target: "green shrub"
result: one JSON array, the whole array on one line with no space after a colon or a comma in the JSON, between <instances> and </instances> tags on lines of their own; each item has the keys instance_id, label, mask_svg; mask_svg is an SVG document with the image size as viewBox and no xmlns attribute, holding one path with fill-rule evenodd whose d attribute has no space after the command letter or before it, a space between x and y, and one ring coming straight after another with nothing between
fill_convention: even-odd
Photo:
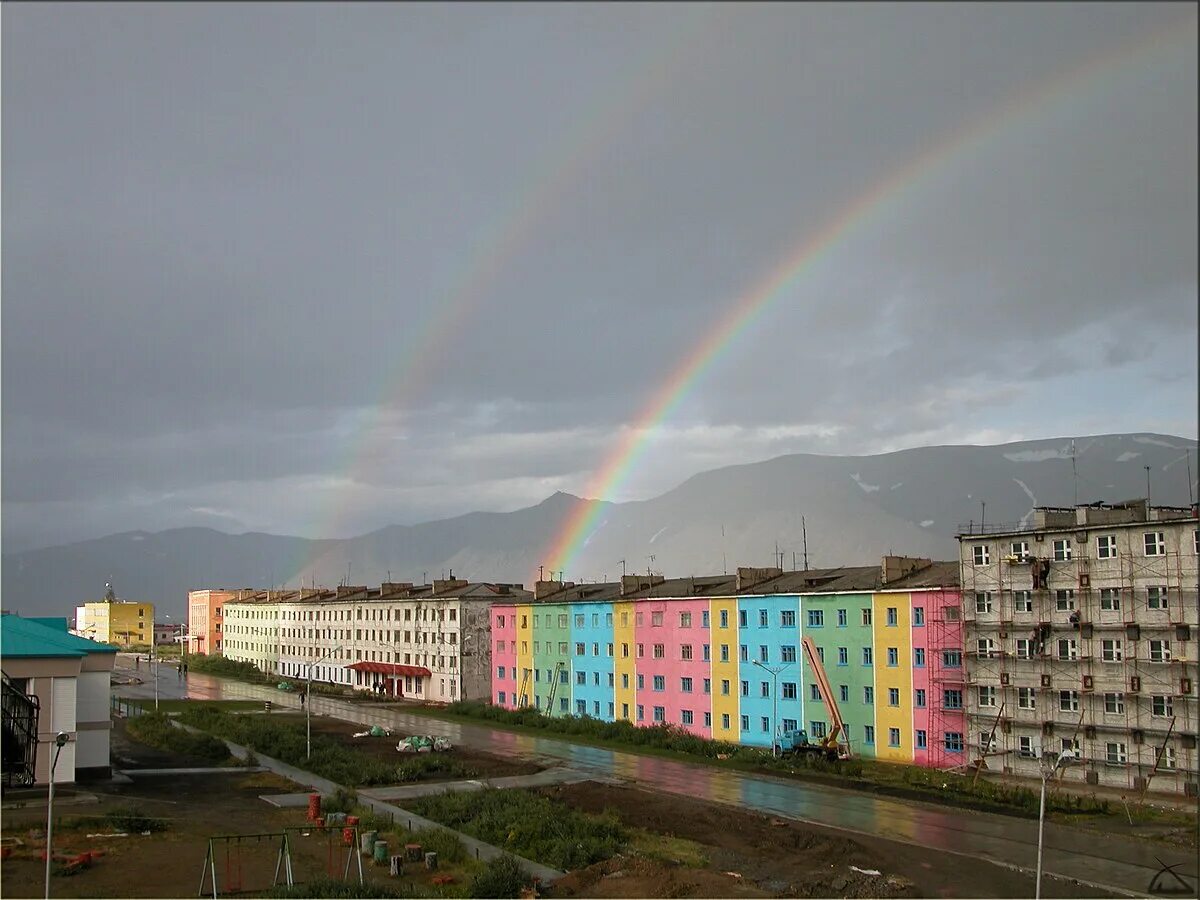
<instances>
[{"instance_id":1,"label":"green shrub","mask_svg":"<svg viewBox=\"0 0 1200 900\"><path fill-rule=\"evenodd\" d=\"M145 832L159 832L167 830L167 821L146 815L140 810L135 807L126 807L105 813L104 819L110 826L119 831L137 834Z\"/></svg>"},{"instance_id":2,"label":"green shrub","mask_svg":"<svg viewBox=\"0 0 1200 900\"><path fill-rule=\"evenodd\" d=\"M437 852L440 861L451 863L457 863L465 861L468 857L466 848L459 836L443 828L424 828L413 831L406 842L417 843L421 845L424 851L430 851Z\"/></svg>"},{"instance_id":3,"label":"green shrub","mask_svg":"<svg viewBox=\"0 0 1200 900\"><path fill-rule=\"evenodd\" d=\"M323 798L322 807L325 814L341 812L351 814L358 805L358 794L354 791L338 787L332 795Z\"/></svg>"},{"instance_id":4,"label":"green shrub","mask_svg":"<svg viewBox=\"0 0 1200 900\"><path fill-rule=\"evenodd\" d=\"M512 855L506 854L491 859L482 871L477 873L469 886L469 896L475 898L517 898L521 890L532 883L532 878Z\"/></svg>"},{"instance_id":5,"label":"green shrub","mask_svg":"<svg viewBox=\"0 0 1200 900\"><path fill-rule=\"evenodd\" d=\"M611 857L620 851L628 836L618 819L610 814L598 816L584 814L544 797L519 790L485 790L477 792L464 792L425 797L407 803L413 812L517 854L563 870L577 869Z\"/></svg>"},{"instance_id":6,"label":"green shrub","mask_svg":"<svg viewBox=\"0 0 1200 900\"><path fill-rule=\"evenodd\" d=\"M187 662L189 670L201 673L232 678L253 683L261 683L272 680L252 663L246 661L232 660L222 656L210 656L202 654L189 655Z\"/></svg>"},{"instance_id":7,"label":"green shrub","mask_svg":"<svg viewBox=\"0 0 1200 900\"><path fill-rule=\"evenodd\" d=\"M202 759L217 763L227 761L231 755L225 742L209 734L199 734L175 727L171 723L169 717L162 713L147 712L128 721L127 730L138 741L154 748Z\"/></svg>"}]
</instances>

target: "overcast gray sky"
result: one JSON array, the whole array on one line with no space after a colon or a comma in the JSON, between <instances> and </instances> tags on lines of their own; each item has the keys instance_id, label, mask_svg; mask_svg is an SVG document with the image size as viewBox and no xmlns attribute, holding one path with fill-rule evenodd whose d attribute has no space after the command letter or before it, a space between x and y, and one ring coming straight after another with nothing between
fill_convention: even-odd
<instances>
[{"instance_id":1,"label":"overcast gray sky","mask_svg":"<svg viewBox=\"0 0 1200 900\"><path fill-rule=\"evenodd\" d=\"M3 538L6 551L130 530L192 525L332 537L464 512L527 506L558 490L578 492L655 391L744 293L870 189L928 153L935 162L861 215L699 378L614 499L651 496L706 468L793 452L868 453L919 445L1130 431L1197 435L1197 24L1194 4L919 5L263 5L223 4L3 5ZM972 127L980 136L938 156L938 147Z\"/></svg>"}]
</instances>

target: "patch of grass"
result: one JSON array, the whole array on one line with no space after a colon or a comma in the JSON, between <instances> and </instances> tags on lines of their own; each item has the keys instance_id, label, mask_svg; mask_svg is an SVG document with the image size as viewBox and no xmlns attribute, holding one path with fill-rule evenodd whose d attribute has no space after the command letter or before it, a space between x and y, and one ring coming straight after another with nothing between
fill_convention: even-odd
<instances>
[{"instance_id":1,"label":"patch of grass","mask_svg":"<svg viewBox=\"0 0 1200 900\"><path fill-rule=\"evenodd\" d=\"M262 711L264 707L262 701L249 700L222 700L218 701L179 699L160 699L158 712L172 714L180 713L186 710L200 708L214 708L229 712L240 711ZM135 699L131 698L126 701L130 706L136 706L147 712L154 712L154 699Z\"/></svg>"},{"instance_id":2,"label":"patch of grass","mask_svg":"<svg viewBox=\"0 0 1200 900\"><path fill-rule=\"evenodd\" d=\"M136 807L125 807L107 812L104 817L105 822L118 831L139 834L146 832L161 832L167 830L168 824L165 820L149 816Z\"/></svg>"},{"instance_id":3,"label":"patch of grass","mask_svg":"<svg viewBox=\"0 0 1200 900\"><path fill-rule=\"evenodd\" d=\"M305 883L291 886L279 885L260 895L267 898L405 898L417 896L398 886L385 885L369 881L361 885L355 880L344 881L335 878L321 877Z\"/></svg>"},{"instance_id":4,"label":"patch of grass","mask_svg":"<svg viewBox=\"0 0 1200 900\"><path fill-rule=\"evenodd\" d=\"M701 844L684 838L660 834L636 828L630 830L629 850L642 856L662 862L692 868L702 868L708 865L709 861Z\"/></svg>"},{"instance_id":5,"label":"patch of grass","mask_svg":"<svg viewBox=\"0 0 1200 900\"><path fill-rule=\"evenodd\" d=\"M405 757L396 769L396 780L401 783L416 782L436 776L440 778L469 778L479 774L476 770L444 753L430 753Z\"/></svg>"},{"instance_id":6,"label":"patch of grass","mask_svg":"<svg viewBox=\"0 0 1200 900\"><path fill-rule=\"evenodd\" d=\"M599 816L587 815L544 797L519 790L485 790L477 792L466 792L424 797L408 803L412 811L521 856L564 870L579 869L617 854L628 839L628 833L615 816L607 813Z\"/></svg>"},{"instance_id":7,"label":"patch of grass","mask_svg":"<svg viewBox=\"0 0 1200 900\"><path fill-rule=\"evenodd\" d=\"M128 720L127 729L130 735L140 742L154 748L210 761L214 763L223 763L232 756L224 742L208 734L198 734L174 727L166 713L149 712Z\"/></svg>"}]
</instances>

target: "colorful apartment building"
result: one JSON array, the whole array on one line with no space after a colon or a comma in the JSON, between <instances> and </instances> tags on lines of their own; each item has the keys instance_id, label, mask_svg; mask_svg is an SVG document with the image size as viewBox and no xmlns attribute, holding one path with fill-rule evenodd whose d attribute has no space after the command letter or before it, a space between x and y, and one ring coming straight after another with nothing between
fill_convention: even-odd
<instances>
[{"instance_id":1,"label":"colorful apartment building","mask_svg":"<svg viewBox=\"0 0 1200 900\"><path fill-rule=\"evenodd\" d=\"M188 613L187 652L208 655L221 655L223 648L223 612L224 604L243 595L254 595L254 591L248 590L242 591L221 589L191 590L188 596Z\"/></svg>"},{"instance_id":2,"label":"colorful apartment building","mask_svg":"<svg viewBox=\"0 0 1200 900\"><path fill-rule=\"evenodd\" d=\"M109 584L104 601L90 602L76 608L74 633L87 639L123 647L144 646L149 648L154 638L155 604L118 600Z\"/></svg>"},{"instance_id":3,"label":"colorful apartment building","mask_svg":"<svg viewBox=\"0 0 1200 900\"><path fill-rule=\"evenodd\" d=\"M966 763L962 637L957 564L886 556L881 566L783 573L780 569L739 569L737 575L667 580L657 576L629 576L610 584L579 585L539 582L532 602L496 603L492 609L492 703L509 708L534 706L552 716L583 715L606 721L625 720L642 725L669 724L703 737L769 748L776 731L803 728L817 737L828 732L832 718L802 649L802 637L813 639L847 728L846 738L854 754L947 768Z\"/></svg>"}]
</instances>

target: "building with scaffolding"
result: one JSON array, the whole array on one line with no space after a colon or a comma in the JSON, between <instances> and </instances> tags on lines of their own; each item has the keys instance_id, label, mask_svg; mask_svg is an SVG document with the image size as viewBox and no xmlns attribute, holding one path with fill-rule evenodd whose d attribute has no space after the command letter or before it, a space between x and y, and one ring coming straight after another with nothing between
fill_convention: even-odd
<instances>
[{"instance_id":1,"label":"building with scaffolding","mask_svg":"<svg viewBox=\"0 0 1200 900\"><path fill-rule=\"evenodd\" d=\"M972 525L959 528L963 629L967 679L966 710L975 762L985 768L1023 776L1038 776L1043 754L1071 753L1079 763L1067 769L1063 778L1136 791L1152 789L1197 796L1197 647L1200 534L1197 530L1197 508L1156 507L1143 501L1033 510L1030 522L1013 525Z\"/></svg>"}]
</instances>

